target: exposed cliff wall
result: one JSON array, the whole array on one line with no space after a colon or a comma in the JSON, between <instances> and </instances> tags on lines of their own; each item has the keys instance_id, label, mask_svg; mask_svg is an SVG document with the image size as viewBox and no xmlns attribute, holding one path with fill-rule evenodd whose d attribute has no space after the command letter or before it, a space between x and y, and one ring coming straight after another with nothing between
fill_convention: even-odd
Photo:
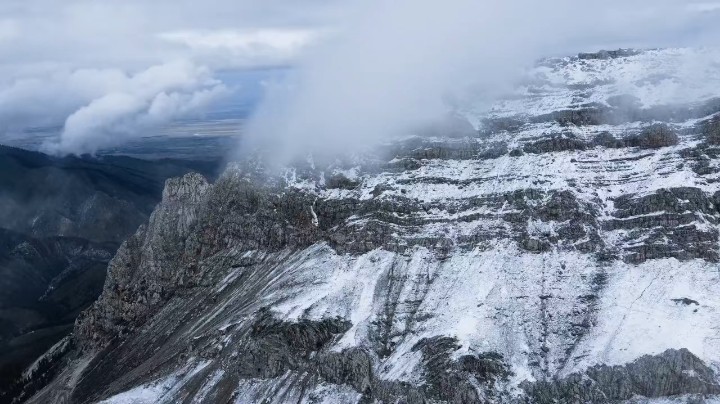
<instances>
[{"instance_id":1,"label":"exposed cliff wall","mask_svg":"<svg viewBox=\"0 0 720 404\"><path fill-rule=\"evenodd\" d=\"M58 360L57 376L30 402L133 402L511 402L629 402L717 399L720 331L719 237L720 227L720 171L708 129L707 99L682 108L694 114L668 116L663 125L599 116L568 121L544 118L542 107L515 109L516 115L490 117L513 121L465 138L446 137L401 139L373 150L325 163L307 159L280 173L267 173L256 164L234 165L213 186L196 174L170 181L149 222L125 243L112 262L102 298L77 321L74 338L76 348ZM610 58L578 58L557 64L558 75L582 64L631 62L648 54L634 53ZM522 100L531 105L555 98L558 86L548 85L545 96ZM562 91L588 91L567 86ZM595 83L598 93L609 90Z\"/></svg>"}]
</instances>

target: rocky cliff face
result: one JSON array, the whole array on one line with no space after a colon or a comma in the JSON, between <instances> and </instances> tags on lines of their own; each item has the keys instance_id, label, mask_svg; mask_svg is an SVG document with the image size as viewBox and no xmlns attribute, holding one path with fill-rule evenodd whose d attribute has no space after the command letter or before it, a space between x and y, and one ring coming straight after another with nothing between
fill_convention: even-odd
<instances>
[{"instance_id":1,"label":"rocky cliff face","mask_svg":"<svg viewBox=\"0 0 720 404\"><path fill-rule=\"evenodd\" d=\"M643 52L617 52L547 61L536 68L520 93L477 122L480 126L476 137L439 136L399 139L372 150L327 162L307 158L277 176L250 162L230 167L214 185L195 174L167 182L162 200L147 223L125 242L112 261L102 296L76 323L71 350L47 358L53 381L33 395L29 402L308 402L477 402L697 402L720 399L719 260L720 205L716 99L686 84L688 93L669 106L650 97L673 82L672 77L687 49ZM38 388L37 383L26 391L26 399Z\"/></svg>"}]
</instances>

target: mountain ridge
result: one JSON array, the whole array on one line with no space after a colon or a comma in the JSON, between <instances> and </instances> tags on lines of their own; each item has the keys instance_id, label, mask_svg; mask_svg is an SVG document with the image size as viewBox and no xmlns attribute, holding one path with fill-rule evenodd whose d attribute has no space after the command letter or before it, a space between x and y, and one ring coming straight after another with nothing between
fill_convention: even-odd
<instances>
[{"instance_id":1,"label":"mountain ridge","mask_svg":"<svg viewBox=\"0 0 720 404\"><path fill-rule=\"evenodd\" d=\"M720 217L717 108L702 116L666 117L660 122L624 121L600 113L587 119L587 99L616 96L613 83L595 80L615 63L651 63L643 74L667 73L665 61L685 52L670 50L624 54L614 58L566 59L554 67L540 66L539 77L565 77L562 88L553 79L524 89L526 97L500 103L474 137L412 137L395 139L369 151L323 161L319 156L294 163L277 176L251 160L231 166L213 185L196 173L168 181L160 205L113 258L101 298L78 319L72 339L75 348L58 358L54 379L29 402L455 402L681 402L719 399L718 296ZM591 94L576 101L578 71L590 73ZM690 105L712 105L713 93L704 98L692 92Z\"/></svg>"}]
</instances>

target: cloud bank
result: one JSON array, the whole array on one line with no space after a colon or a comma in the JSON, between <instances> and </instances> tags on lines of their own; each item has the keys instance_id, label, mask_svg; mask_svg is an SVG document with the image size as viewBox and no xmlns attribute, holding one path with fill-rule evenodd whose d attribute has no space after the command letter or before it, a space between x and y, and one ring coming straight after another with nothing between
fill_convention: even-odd
<instances>
[{"instance_id":1,"label":"cloud bank","mask_svg":"<svg viewBox=\"0 0 720 404\"><path fill-rule=\"evenodd\" d=\"M249 126L244 150L266 142L274 145L280 155L290 155L307 148L345 149L408 131L439 118L468 98L491 100L511 86L521 70L539 57L623 46L646 47L718 45L719 3L672 0L543 1L515 0L496 2L485 0L313 0L302 2L291 0L156 0L151 2L138 0L3 0L0 11L0 136L42 126L60 126L61 137L46 144L46 150L61 153L85 153L151 132L153 128L173 120L199 115L221 97L235 96L235 90L218 79L226 70L294 66L295 72L288 81L268 86L268 97Z\"/></svg>"},{"instance_id":2,"label":"cloud bank","mask_svg":"<svg viewBox=\"0 0 720 404\"><path fill-rule=\"evenodd\" d=\"M718 27L707 18L719 16L713 7L676 0L582 2L566 0L543 1L513 0L498 2L483 0L449 0L441 2L426 0L370 1L353 3L340 33L311 52L300 62L297 74L287 86L277 88L260 109L248 129L248 135L240 149L245 151L268 145L284 159L313 150L337 151L353 149L394 135L411 133L419 126L437 121L468 99L489 103L509 89L525 67L531 66L539 57L621 47L694 46L719 43Z\"/></svg>"},{"instance_id":3,"label":"cloud bank","mask_svg":"<svg viewBox=\"0 0 720 404\"><path fill-rule=\"evenodd\" d=\"M30 129L46 126L59 127L60 137L45 144L45 151L60 153L91 153L103 147L116 145L135 137L151 134L153 129L170 121L200 116L220 99L243 89L223 84L217 77L225 70L291 65L302 50L318 37L334 13L333 2L315 0L301 7L290 0L276 0L261 3L248 0L169 1L111 0L100 2L88 0L5 0L0 5L0 143L5 135L22 136Z\"/></svg>"},{"instance_id":4,"label":"cloud bank","mask_svg":"<svg viewBox=\"0 0 720 404\"><path fill-rule=\"evenodd\" d=\"M59 140L45 144L44 150L53 153L94 153L100 148L117 144L119 139L127 140L144 133L148 130L175 119L199 116L214 101L228 93L228 89L221 83L211 78L207 70L185 62L178 62L154 66L131 76L115 70L75 72L70 82L72 86L67 93L84 94L89 95L88 99L80 101L83 105L69 115L64 123L63 131Z\"/></svg>"}]
</instances>

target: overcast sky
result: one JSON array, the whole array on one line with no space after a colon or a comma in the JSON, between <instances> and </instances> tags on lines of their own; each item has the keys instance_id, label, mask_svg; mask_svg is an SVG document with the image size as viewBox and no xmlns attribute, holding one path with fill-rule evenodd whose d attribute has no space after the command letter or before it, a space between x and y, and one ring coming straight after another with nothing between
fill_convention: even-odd
<instances>
[{"instance_id":1,"label":"overcast sky","mask_svg":"<svg viewBox=\"0 0 720 404\"><path fill-rule=\"evenodd\" d=\"M287 0L207 0L203 1L171 0L140 1L136 0L89 1L85 0L3 0L0 4L0 135L20 132L29 127L60 125L64 127L61 139L46 147L47 151L84 153L143 133L154 126L173 120L200 114L213 102L241 91L216 78L218 71L293 65L304 49L333 28L332 24L340 18L343 9L338 2L326 0L291 1Z\"/></svg>"},{"instance_id":2,"label":"overcast sky","mask_svg":"<svg viewBox=\"0 0 720 404\"><path fill-rule=\"evenodd\" d=\"M404 95L393 100L416 109L434 108L431 101L409 102L421 98L436 98L438 92L466 82L435 79L446 74L463 77L471 70L497 81L495 75L513 63L546 53L571 52L617 46L683 46L716 45L718 8L713 2L692 2L677 0L609 0L600 5L593 1L550 0L546 1L430 0L302 0L103 0L3 0L0 4L0 135L20 132L29 127L61 125L62 138L46 146L46 151L86 153L146 132L150 128L178 119L199 115L219 99L238 96L242 90L220 80L219 71L288 66L299 68L303 96L283 94L260 114L280 114L281 126L257 125L259 132L305 126L305 131L317 131L317 122L329 113L349 117L360 112L381 120L404 114L370 102L388 91ZM503 62L489 63L485 60L490 52ZM367 130L383 130L384 125L370 125ZM337 102L358 97L358 103ZM419 81L432 83L427 86L414 85ZM292 136L304 136L297 129Z\"/></svg>"}]
</instances>

